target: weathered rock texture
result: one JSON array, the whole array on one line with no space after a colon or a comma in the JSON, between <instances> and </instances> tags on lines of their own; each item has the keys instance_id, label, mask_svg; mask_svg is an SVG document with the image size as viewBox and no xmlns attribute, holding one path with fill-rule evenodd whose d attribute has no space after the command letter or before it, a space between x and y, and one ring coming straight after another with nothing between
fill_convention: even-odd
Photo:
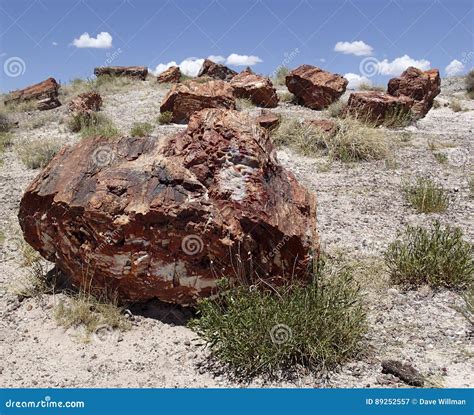
<instances>
[{"instance_id":1,"label":"weathered rock texture","mask_svg":"<svg viewBox=\"0 0 474 415\"><path fill-rule=\"evenodd\" d=\"M269 130L276 128L280 123L280 117L272 112L267 110L261 110L261 114L256 118L257 123L262 127L266 129L271 129Z\"/></svg>"},{"instance_id":2,"label":"weathered rock texture","mask_svg":"<svg viewBox=\"0 0 474 415\"><path fill-rule=\"evenodd\" d=\"M74 147L64 147L26 190L20 205L19 219L26 241L69 276L76 285L90 284L94 287L106 287L124 300L145 300L156 297L163 301L187 305L215 291L217 280L224 276L232 279L253 272L271 284L282 283L283 279L306 280L311 256L318 253L315 197L298 184L294 176L278 164L272 144L266 132L255 124L249 116L230 110L207 109L193 115L186 131L158 140L151 137L125 137L115 142L98 137L81 141Z\"/></svg>"},{"instance_id":3,"label":"weathered rock texture","mask_svg":"<svg viewBox=\"0 0 474 415\"><path fill-rule=\"evenodd\" d=\"M286 77L286 84L289 91L295 95L299 104L318 110L324 109L337 100L345 92L348 81L340 75L331 73L310 65L305 64L291 71Z\"/></svg>"},{"instance_id":4,"label":"weathered rock texture","mask_svg":"<svg viewBox=\"0 0 474 415\"><path fill-rule=\"evenodd\" d=\"M233 77L230 83L234 90L234 95L239 98L245 98L251 100L254 105L270 108L278 106L278 97L275 89L270 79L268 78L245 71L244 71Z\"/></svg>"},{"instance_id":5,"label":"weathered rock texture","mask_svg":"<svg viewBox=\"0 0 474 415\"><path fill-rule=\"evenodd\" d=\"M424 385L424 379L422 375L414 368L411 365L402 363L402 362L394 360L385 360L381 362L382 368L382 373L387 374L391 374L397 377L403 381L407 384L412 386L423 387Z\"/></svg>"},{"instance_id":6,"label":"weathered rock texture","mask_svg":"<svg viewBox=\"0 0 474 415\"><path fill-rule=\"evenodd\" d=\"M114 76L119 77L127 77L141 80L145 80L148 74L148 68L140 66L110 66L106 67L96 67L94 70L94 74L98 77L104 75Z\"/></svg>"},{"instance_id":7,"label":"weathered rock texture","mask_svg":"<svg viewBox=\"0 0 474 415\"><path fill-rule=\"evenodd\" d=\"M410 67L402 73L400 77L393 78L389 81L387 90L389 94L396 97L405 96L409 97L414 100L412 111L413 115L417 118L421 118L425 116L432 107L434 99L441 91L440 87L441 82L438 69L425 71L412 67Z\"/></svg>"},{"instance_id":8,"label":"weathered rock texture","mask_svg":"<svg viewBox=\"0 0 474 415\"><path fill-rule=\"evenodd\" d=\"M41 110L46 110L55 108L61 105L58 96L60 86L54 78L49 78L39 83L26 88L14 91L9 94L4 101L5 105L21 103L27 101L37 101L37 108Z\"/></svg>"},{"instance_id":9,"label":"weathered rock texture","mask_svg":"<svg viewBox=\"0 0 474 415\"><path fill-rule=\"evenodd\" d=\"M161 113L169 111L173 113L172 122L186 122L194 112L206 108L218 108L235 109L235 100L233 94L233 88L226 82L219 80L215 80L202 83L195 81L191 81L173 86L163 100L160 109Z\"/></svg>"},{"instance_id":10,"label":"weathered rock texture","mask_svg":"<svg viewBox=\"0 0 474 415\"><path fill-rule=\"evenodd\" d=\"M218 64L206 58L198 74L198 77L208 76L209 78L224 80L228 81L234 77L238 73L222 64Z\"/></svg>"},{"instance_id":11,"label":"weathered rock texture","mask_svg":"<svg viewBox=\"0 0 474 415\"><path fill-rule=\"evenodd\" d=\"M80 115L87 116L91 114L92 112L99 111L102 105L102 100L101 96L97 93L93 92L87 92L78 95L71 100L68 106L69 112L73 115Z\"/></svg>"},{"instance_id":12,"label":"weathered rock texture","mask_svg":"<svg viewBox=\"0 0 474 415\"><path fill-rule=\"evenodd\" d=\"M404 96L394 97L383 92L373 91L366 91L362 92L357 92L350 95L347 106L347 112L363 120L371 122L378 125L388 122L395 121L399 117L409 115L413 102L411 98Z\"/></svg>"},{"instance_id":13,"label":"weathered rock texture","mask_svg":"<svg viewBox=\"0 0 474 415\"><path fill-rule=\"evenodd\" d=\"M157 82L162 83L178 83L181 77L181 72L179 67L177 66L172 66L157 76Z\"/></svg>"}]
</instances>

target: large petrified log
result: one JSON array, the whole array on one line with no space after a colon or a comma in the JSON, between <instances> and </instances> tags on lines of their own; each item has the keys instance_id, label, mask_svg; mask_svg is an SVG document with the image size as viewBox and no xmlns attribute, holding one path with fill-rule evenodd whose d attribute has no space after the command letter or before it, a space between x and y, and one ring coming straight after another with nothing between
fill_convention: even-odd
<instances>
[{"instance_id":1,"label":"large petrified log","mask_svg":"<svg viewBox=\"0 0 474 415\"><path fill-rule=\"evenodd\" d=\"M409 97L415 101L411 109L415 118L421 118L425 116L432 107L434 99L441 91L440 87L441 83L438 69L423 71L414 67L409 67L399 77L390 79L387 90L389 94L396 97L405 96Z\"/></svg>"},{"instance_id":2,"label":"large petrified log","mask_svg":"<svg viewBox=\"0 0 474 415\"><path fill-rule=\"evenodd\" d=\"M94 69L94 73L97 77L105 75L120 77L127 77L141 80L145 80L148 74L148 68L140 66L108 66L106 67L97 67Z\"/></svg>"},{"instance_id":3,"label":"large petrified log","mask_svg":"<svg viewBox=\"0 0 474 415\"><path fill-rule=\"evenodd\" d=\"M172 112L172 122L186 122L193 113L205 108L220 108L235 109L235 100L233 94L233 88L226 82L219 80L213 80L203 83L195 81L190 81L178 84L173 86L163 100L160 109L161 112Z\"/></svg>"},{"instance_id":4,"label":"large petrified log","mask_svg":"<svg viewBox=\"0 0 474 415\"><path fill-rule=\"evenodd\" d=\"M230 83L234 90L234 95L239 98L245 98L251 100L254 105L269 108L276 107L278 104L278 97L275 89L270 79L247 71L244 71L233 77Z\"/></svg>"},{"instance_id":5,"label":"large petrified log","mask_svg":"<svg viewBox=\"0 0 474 415\"><path fill-rule=\"evenodd\" d=\"M288 281L307 281L307 268L319 248L316 230L316 197L299 185L294 176L277 162L273 146L265 130L257 126L250 116L232 110L206 109L192 115L186 131L157 140L153 137L124 137L117 141L96 137L81 141L76 146L63 148L28 188L21 201L19 215L20 222L26 241L70 277L75 284L99 288L106 287L124 300L146 300L152 298L185 305L194 304L197 298L212 294L220 277L236 279L253 274L272 285Z\"/></svg>"},{"instance_id":6,"label":"large petrified log","mask_svg":"<svg viewBox=\"0 0 474 415\"><path fill-rule=\"evenodd\" d=\"M54 78L49 78L41 82L30 86L26 88L10 92L4 101L5 105L21 103L27 101L37 101L37 108L41 110L46 110L55 108L61 105L58 97L60 85L56 81Z\"/></svg>"},{"instance_id":7,"label":"large petrified log","mask_svg":"<svg viewBox=\"0 0 474 415\"><path fill-rule=\"evenodd\" d=\"M206 58L198 74L198 77L202 77L204 76L216 79L224 80L228 81L234 77L237 73L237 72L229 68L224 65L216 63Z\"/></svg>"},{"instance_id":8,"label":"large petrified log","mask_svg":"<svg viewBox=\"0 0 474 415\"><path fill-rule=\"evenodd\" d=\"M345 92L348 81L340 75L331 73L314 66L304 64L293 70L287 75L285 80L288 90L295 95L299 104L306 106L312 109L320 110L325 108L338 99Z\"/></svg>"},{"instance_id":9,"label":"large petrified log","mask_svg":"<svg viewBox=\"0 0 474 415\"><path fill-rule=\"evenodd\" d=\"M157 82L160 83L176 83L180 81L181 76L181 72L179 67L177 66L171 66L171 67L160 73L157 77Z\"/></svg>"},{"instance_id":10,"label":"large petrified log","mask_svg":"<svg viewBox=\"0 0 474 415\"><path fill-rule=\"evenodd\" d=\"M81 115L86 117L90 116L94 112L99 111L102 105L102 98L98 93L94 92L86 92L76 96L69 102L68 107L68 111L73 115Z\"/></svg>"}]
</instances>

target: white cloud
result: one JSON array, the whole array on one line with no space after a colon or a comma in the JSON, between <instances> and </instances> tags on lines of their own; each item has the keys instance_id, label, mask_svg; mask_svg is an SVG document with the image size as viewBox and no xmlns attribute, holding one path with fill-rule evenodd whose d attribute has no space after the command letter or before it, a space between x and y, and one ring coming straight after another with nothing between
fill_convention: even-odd
<instances>
[{"instance_id":1,"label":"white cloud","mask_svg":"<svg viewBox=\"0 0 474 415\"><path fill-rule=\"evenodd\" d=\"M360 41L348 42L337 42L334 48L334 51L343 53L344 54L352 54L358 56L368 56L372 54L373 50L372 46L369 45L364 42L359 40Z\"/></svg>"},{"instance_id":2,"label":"white cloud","mask_svg":"<svg viewBox=\"0 0 474 415\"><path fill-rule=\"evenodd\" d=\"M347 86L348 89L357 89L359 88L361 84L365 84L372 85L371 81L367 77L358 75L359 74L351 73L346 73L344 76L349 82Z\"/></svg>"},{"instance_id":3,"label":"white cloud","mask_svg":"<svg viewBox=\"0 0 474 415\"><path fill-rule=\"evenodd\" d=\"M412 58L407 55L394 59L391 63L386 59L378 62L378 72L382 75L393 75L397 76L401 74L406 69L411 66L415 67L421 70L426 70L430 68L430 61L424 59L418 60Z\"/></svg>"},{"instance_id":4,"label":"white cloud","mask_svg":"<svg viewBox=\"0 0 474 415\"><path fill-rule=\"evenodd\" d=\"M187 58L178 65L175 61L171 61L167 63L161 63L157 65L154 71L150 71L155 75L158 75L168 68L172 66L178 66L183 74L189 76L196 77L205 59L195 58Z\"/></svg>"},{"instance_id":5,"label":"white cloud","mask_svg":"<svg viewBox=\"0 0 474 415\"><path fill-rule=\"evenodd\" d=\"M58 43L54 41L52 43L53 46L58 46Z\"/></svg>"},{"instance_id":6,"label":"white cloud","mask_svg":"<svg viewBox=\"0 0 474 415\"><path fill-rule=\"evenodd\" d=\"M211 55L207 58L210 60L216 63L222 64L226 62L226 58L220 55Z\"/></svg>"},{"instance_id":7,"label":"white cloud","mask_svg":"<svg viewBox=\"0 0 474 415\"><path fill-rule=\"evenodd\" d=\"M241 55L234 53L233 53L228 56L226 60L226 64L230 65L241 66L252 66L258 63L264 62L258 56L250 55Z\"/></svg>"},{"instance_id":8,"label":"white cloud","mask_svg":"<svg viewBox=\"0 0 474 415\"><path fill-rule=\"evenodd\" d=\"M454 76L459 74L465 70L465 67L463 63L456 59L452 61L446 66L445 71L448 77L449 76Z\"/></svg>"},{"instance_id":9,"label":"white cloud","mask_svg":"<svg viewBox=\"0 0 474 415\"><path fill-rule=\"evenodd\" d=\"M102 32L98 34L96 38L91 37L86 31L77 39L73 39L73 45L79 48L108 48L112 47L112 36L107 32Z\"/></svg>"}]
</instances>

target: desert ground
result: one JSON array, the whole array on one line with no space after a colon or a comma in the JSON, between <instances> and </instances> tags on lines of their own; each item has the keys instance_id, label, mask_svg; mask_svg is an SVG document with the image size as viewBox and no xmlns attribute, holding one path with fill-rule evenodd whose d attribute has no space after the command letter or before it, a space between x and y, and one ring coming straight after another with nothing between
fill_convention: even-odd
<instances>
[{"instance_id":1,"label":"desert ground","mask_svg":"<svg viewBox=\"0 0 474 415\"><path fill-rule=\"evenodd\" d=\"M393 139L390 160L350 163L330 160L327 156L304 157L287 148L279 148L278 155L280 162L295 174L300 183L315 192L318 202L318 224L322 247L330 255L353 263L364 292L369 322L365 351L361 357L328 374L301 373L298 377L276 381L258 377L242 384L224 371L208 369L209 352L195 333L185 326L189 311L155 302L130 306L127 312L132 325L130 330L96 335L88 342L82 342L79 329L65 329L56 323L53 312L55 305L66 296L62 293L44 294L27 298L18 295L19 289L27 284L31 267L25 266L20 242L21 234L17 217L21 195L40 170L28 169L19 159L17 149L25 142L55 140L63 145L77 143L81 138L67 129L67 104L72 95L61 96L63 106L47 111L14 112L10 116L20 124L13 131L13 144L6 149L0 169L1 205L0 228L4 235L0 268L0 348L2 356L0 364L0 387L327 387L359 388L370 387L407 387L399 379L381 372L380 361L391 358L410 363L426 378L426 387L474 387L473 343L468 322L455 308L463 303L460 293L444 289L435 291L427 286L407 291L390 285L381 255L399 231L409 224L427 225L436 219L461 228L467 241L474 242L474 203L468 181L472 174L474 101L465 98L463 78L443 78L438 108L432 108L425 118L408 127L385 131ZM154 125L153 135L157 138L185 128L179 124L160 125L156 122L160 104L168 89L151 78L102 93L104 103L102 111L126 135L134 122L148 122ZM450 203L447 212L440 214L418 214L403 198L402 183L418 176L428 176L449 191ZM283 116L304 119L328 118L326 111L315 111L289 103L281 102L273 111ZM449 105L455 97L463 109L455 113ZM433 152L445 154L445 162L438 162ZM241 110L259 114L259 108L245 108ZM280 86L278 92L283 94L287 88ZM347 101L349 90L341 99Z\"/></svg>"}]
</instances>

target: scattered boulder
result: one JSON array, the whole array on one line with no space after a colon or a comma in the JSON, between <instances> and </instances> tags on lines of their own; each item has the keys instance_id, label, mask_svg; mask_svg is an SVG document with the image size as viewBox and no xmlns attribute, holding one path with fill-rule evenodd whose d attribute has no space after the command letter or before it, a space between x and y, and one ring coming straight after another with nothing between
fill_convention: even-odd
<instances>
[{"instance_id":1,"label":"scattered boulder","mask_svg":"<svg viewBox=\"0 0 474 415\"><path fill-rule=\"evenodd\" d=\"M407 384L413 386L420 387L424 387L424 379L422 375L414 368L410 365L394 360L383 360L382 363L382 373L386 374L390 374L395 376Z\"/></svg>"},{"instance_id":2,"label":"scattered boulder","mask_svg":"<svg viewBox=\"0 0 474 415\"><path fill-rule=\"evenodd\" d=\"M348 81L340 75L331 73L310 65L305 64L291 71L286 77L286 85L289 91L295 95L299 104L306 106L312 109L319 110L324 109L337 100L345 92Z\"/></svg>"},{"instance_id":3,"label":"scattered boulder","mask_svg":"<svg viewBox=\"0 0 474 415\"><path fill-rule=\"evenodd\" d=\"M73 115L82 115L89 116L93 112L99 111L102 105L102 100L101 96L97 93L93 92L87 92L78 95L69 102L68 108L69 112Z\"/></svg>"},{"instance_id":4,"label":"scattered boulder","mask_svg":"<svg viewBox=\"0 0 474 415\"><path fill-rule=\"evenodd\" d=\"M305 121L306 125L311 126L309 127L315 128L330 136L334 136L336 134L337 130L337 125L335 121L334 120L324 119L319 119L317 120L309 120Z\"/></svg>"},{"instance_id":5,"label":"scattered boulder","mask_svg":"<svg viewBox=\"0 0 474 415\"><path fill-rule=\"evenodd\" d=\"M353 92L349 98L346 111L350 114L365 121L371 122L376 125L380 125L391 120L396 121L396 118L405 114L409 114L413 103L411 98L404 96L395 97L383 92L373 91Z\"/></svg>"},{"instance_id":6,"label":"scattered boulder","mask_svg":"<svg viewBox=\"0 0 474 415\"><path fill-rule=\"evenodd\" d=\"M94 73L97 77L105 75L113 76L118 77L126 77L134 79L145 80L148 74L148 68L140 66L110 66L106 67L97 67L94 69Z\"/></svg>"},{"instance_id":7,"label":"scattered boulder","mask_svg":"<svg viewBox=\"0 0 474 415\"><path fill-rule=\"evenodd\" d=\"M181 72L179 67L177 66L172 66L158 75L157 80L158 83L178 83L180 80L181 76Z\"/></svg>"},{"instance_id":8,"label":"scattered boulder","mask_svg":"<svg viewBox=\"0 0 474 415\"><path fill-rule=\"evenodd\" d=\"M74 146L63 148L27 189L20 203L19 219L26 241L46 258L56 264L76 286L86 286L90 289L107 288L107 292L117 294L120 300L141 301L156 298L166 302L188 305L215 292L217 282L221 277L240 278L253 272L269 284L276 286L289 279L308 281L307 269L313 255L318 255L319 248L316 226L316 197L300 185L293 174L282 167L275 158L275 150L267 132L256 125L250 116L233 110L205 109L193 115L185 131L157 140L153 137L124 137L116 141L101 137L92 137L81 141ZM236 275L235 266L237 260L241 274Z\"/></svg>"},{"instance_id":9,"label":"scattered boulder","mask_svg":"<svg viewBox=\"0 0 474 415\"><path fill-rule=\"evenodd\" d=\"M251 100L254 105L269 108L276 107L278 104L278 97L275 89L270 79L259 75L244 71L234 76L230 82L230 84L234 89L234 95L239 98L245 98Z\"/></svg>"},{"instance_id":10,"label":"scattered boulder","mask_svg":"<svg viewBox=\"0 0 474 415\"><path fill-rule=\"evenodd\" d=\"M412 107L412 113L417 118L421 118L425 116L432 107L434 99L441 91L440 87L441 83L439 72L437 69L423 71L414 67L410 67L402 73L400 77L393 78L389 81L387 90L389 94L396 97L405 96L409 97L414 100Z\"/></svg>"},{"instance_id":11,"label":"scattered boulder","mask_svg":"<svg viewBox=\"0 0 474 415\"><path fill-rule=\"evenodd\" d=\"M228 81L234 77L238 73L233 70L229 68L224 65L216 63L206 58L198 74L198 77L208 76L209 78L224 80Z\"/></svg>"},{"instance_id":12,"label":"scattered boulder","mask_svg":"<svg viewBox=\"0 0 474 415\"><path fill-rule=\"evenodd\" d=\"M280 117L270 111L266 110L262 110L260 115L256 118L256 122L263 128L267 129L268 130L272 130L276 128L280 123Z\"/></svg>"},{"instance_id":13,"label":"scattered boulder","mask_svg":"<svg viewBox=\"0 0 474 415\"><path fill-rule=\"evenodd\" d=\"M192 81L178 84L173 86L163 100L160 108L161 114L168 111L172 113L172 117L171 121L176 123L183 122L187 122L193 112L206 108L220 108L235 109L235 100L233 94L233 88L226 82L219 80L214 80L203 83Z\"/></svg>"},{"instance_id":14,"label":"scattered boulder","mask_svg":"<svg viewBox=\"0 0 474 415\"><path fill-rule=\"evenodd\" d=\"M5 105L15 104L27 101L37 101L37 108L40 110L46 110L55 108L61 105L61 104L58 98L60 85L56 81L54 78L49 78L41 82L30 86L26 88L10 92L4 101Z\"/></svg>"}]
</instances>

